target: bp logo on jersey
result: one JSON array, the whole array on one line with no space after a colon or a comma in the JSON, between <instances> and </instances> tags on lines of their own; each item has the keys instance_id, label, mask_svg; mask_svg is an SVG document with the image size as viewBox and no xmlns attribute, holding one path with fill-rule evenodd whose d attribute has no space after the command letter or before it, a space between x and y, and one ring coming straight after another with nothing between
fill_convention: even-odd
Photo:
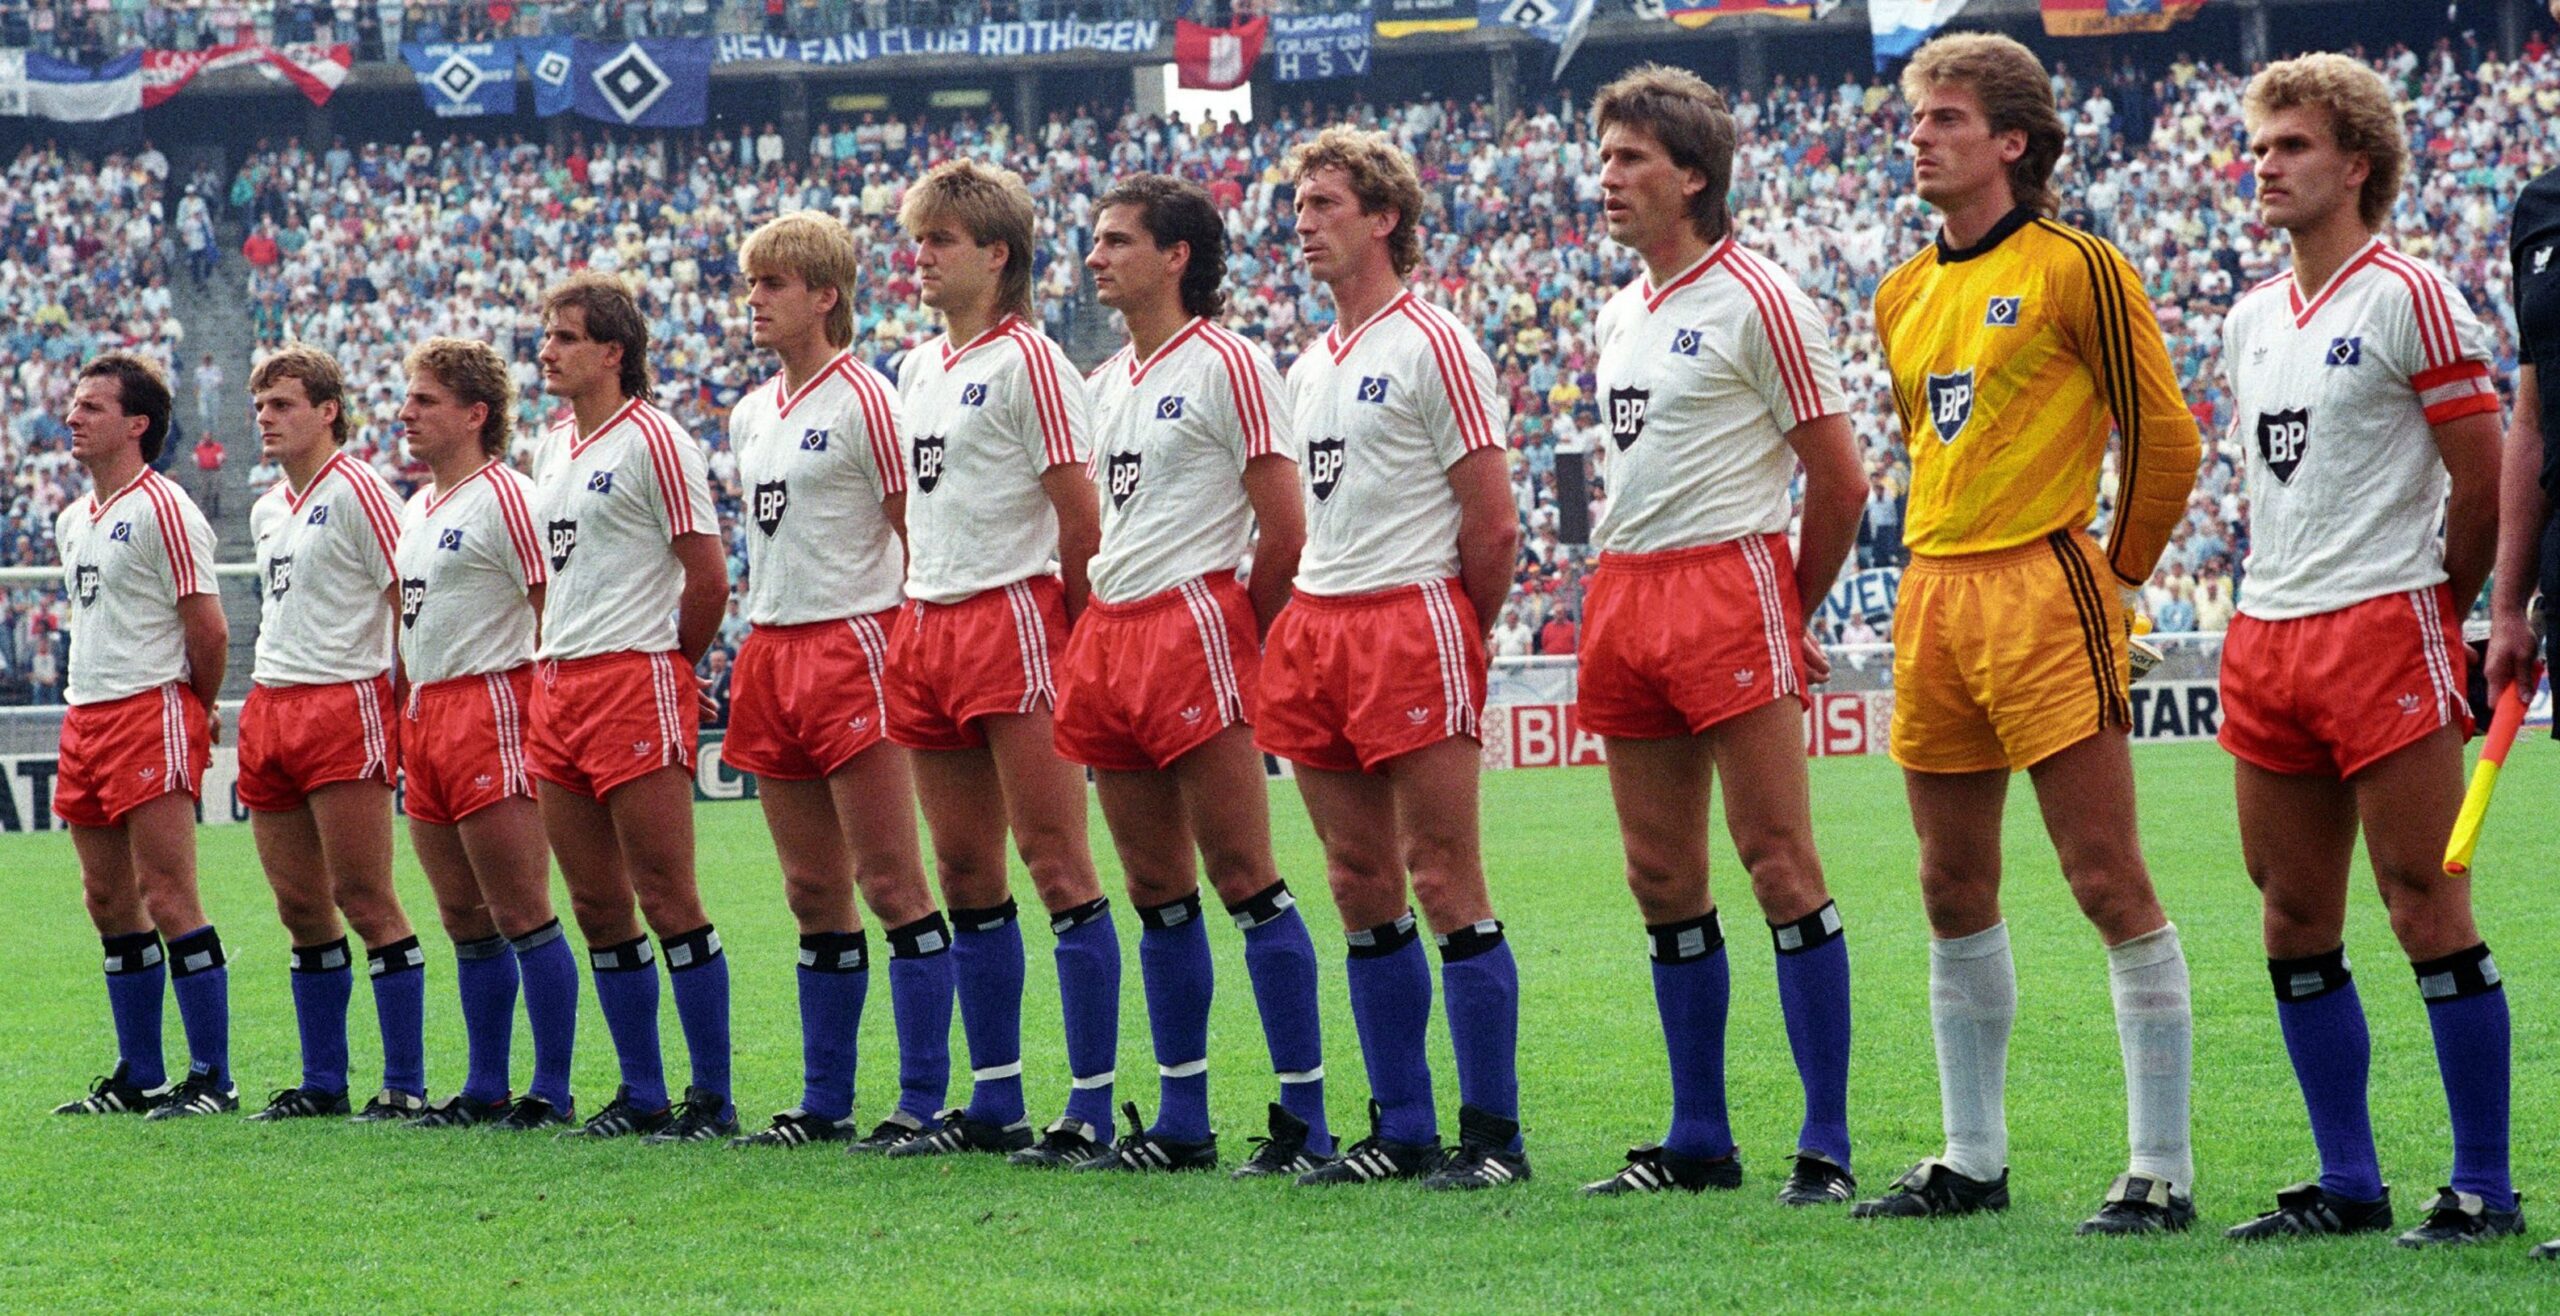
<instances>
[{"instance_id":1,"label":"bp logo on jersey","mask_svg":"<svg viewBox=\"0 0 2560 1316\"><path fill-rule=\"evenodd\" d=\"M293 555L280 555L268 559L267 576L270 598L280 600L292 587Z\"/></svg>"},{"instance_id":2,"label":"bp logo on jersey","mask_svg":"<svg viewBox=\"0 0 2560 1316\"><path fill-rule=\"evenodd\" d=\"M1329 437L1311 442L1308 446L1308 473L1310 488L1319 501L1326 501L1338 485L1345 461L1345 440L1340 437Z\"/></svg>"},{"instance_id":3,"label":"bp logo on jersey","mask_svg":"<svg viewBox=\"0 0 2560 1316\"><path fill-rule=\"evenodd\" d=\"M1136 490L1140 479L1142 453L1111 453L1107 465L1109 493L1115 508L1123 507Z\"/></svg>"},{"instance_id":4,"label":"bp logo on jersey","mask_svg":"<svg viewBox=\"0 0 2560 1316\"><path fill-rule=\"evenodd\" d=\"M751 509L754 522L768 537L775 535L788 504L787 481L757 482L751 493Z\"/></svg>"},{"instance_id":5,"label":"bp logo on jersey","mask_svg":"<svg viewBox=\"0 0 2560 1316\"><path fill-rule=\"evenodd\" d=\"M401 622L404 629L413 628L422 607L428 581L422 578L402 578L400 582L400 598Z\"/></svg>"},{"instance_id":6,"label":"bp logo on jersey","mask_svg":"<svg viewBox=\"0 0 2560 1316\"><path fill-rule=\"evenodd\" d=\"M578 539L578 522L573 519L548 521L546 538L550 562L554 573L564 569Z\"/></svg>"},{"instance_id":7,"label":"bp logo on jersey","mask_svg":"<svg viewBox=\"0 0 2560 1316\"><path fill-rule=\"evenodd\" d=\"M1926 379L1927 400L1932 424L1942 444L1951 444L1969 421L1975 398L1974 371L1970 368L1951 374L1930 373Z\"/></svg>"},{"instance_id":8,"label":"bp logo on jersey","mask_svg":"<svg viewBox=\"0 0 2560 1316\"><path fill-rule=\"evenodd\" d=\"M2289 483L2304 454L2308 436L2308 409L2297 408L2271 413L2261 413L2257 421L2257 437L2260 454L2271 472L2281 483Z\"/></svg>"},{"instance_id":9,"label":"bp logo on jersey","mask_svg":"<svg viewBox=\"0 0 2560 1316\"><path fill-rule=\"evenodd\" d=\"M83 563L76 566L74 573L76 599L82 607L94 605L100 594L101 574L99 568L92 564Z\"/></svg>"},{"instance_id":10,"label":"bp logo on jersey","mask_svg":"<svg viewBox=\"0 0 2560 1316\"><path fill-rule=\"evenodd\" d=\"M1641 434L1649 404L1649 390L1630 387L1612 387L1607 394L1607 419L1611 438L1621 452L1631 446Z\"/></svg>"},{"instance_id":11,"label":"bp logo on jersey","mask_svg":"<svg viewBox=\"0 0 2560 1316\"><path fill-rule=\"evenodd\" d=\"M937 487L943 470L946 442L943 435L918 435L913 442L913 475L916 486L921 492L930 493Z\"/></svg>"},{"instance_id":12,"label":"bp logo on jersey","mask_svg":"<svg viewBox=\"0 0 2560 1316\"><path fill-rule=\"evenodd\" d=\"M809 428L804 431L799 444L800 451L823 452L827 450L829 441L828 430L821 428Z\"/></svg>"}]
</instances>

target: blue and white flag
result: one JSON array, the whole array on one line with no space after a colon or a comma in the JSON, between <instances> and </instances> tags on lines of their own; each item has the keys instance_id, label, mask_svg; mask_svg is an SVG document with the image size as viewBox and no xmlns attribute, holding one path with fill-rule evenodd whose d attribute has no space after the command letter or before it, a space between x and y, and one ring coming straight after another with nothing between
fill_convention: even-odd
<instances>
[{"instance_id":1,"label":"blue and white flag","mask_svg":"<svg viewBox=\"0 0 2560 1316\"><path fill-rule=\"evenodd\" d=\"M34 117L63 122L96 122L138 113L142 102L142 52L136 50L93 71L40 53L12 50L0 52L0 117Z\"/></svg>"},{"instance_id":2,"label":"blue and white flag","mask_svg":"<svg viewBox=\"0 0 2560 1316\"><path fill-rule=\"evenodd\" d=\"M565 36L521 38L516 43L518 53L525 67L532 90L535 114L547 118L568 112L574 104L571 79L575 64L573 39Z\"/></svg>"},{"instance_id":3,"label":"blue and white flag","mask_svg":"<svg viewBox=\"0 0 2560 1316\"><path fill-rule=\"evenodd\" d=\"M1582 41L1595 7L1593 0L1478 0L1479 27L1509 26L1525 30L1556 47L1559 53L1550 78L1558 78Z\"/></svg>"},{"instance_id":4,"label":"blue and white flag","mask_svg":"<svg viewBox=\"0 0 2560 1316\"><path fill-rule=\"evenodd\" d=\"M1369 71L1374 18L1366 4L1357 9L1337 12L1271 15L1267 50L1273 63L1275 80L1284 83L1366 76Z\"/></svg>"},{"instance_id":5,"label":"blue and white flag","mask_svg":"<svg viewBox=\"0 0 2560 1316\"><path fill-rule=\"evenodd\" d=\"M1874 64L1880 73L1895 61L1906 59L1964 8L1967 0L1870 0L1869 6Z\"/></svg>"},{"instance_id":6,"label":"blue and white flag","mask_svg":"<svg viewBox=\"0 0 2560 1316\"><path fill-rule=\"evenodd\" d=\"M576 113L609 124L643 127L694 127L706 123L710 74L715 48L710 38L657 38L616 43L576 39L570 80Z\"/></svg>"},{"instance_id":7,"label":"blue and white flag","mask_svg":"<svg viewBox=\"0 0 2560 1316\"><path fill-rule=\"evenodd\" d=\"M442 119L514 113L518 103L516 84L516 44L512 39L475 43L403 43L399 52L418 81L430 111Z\"/></svg>"}]
</instances>

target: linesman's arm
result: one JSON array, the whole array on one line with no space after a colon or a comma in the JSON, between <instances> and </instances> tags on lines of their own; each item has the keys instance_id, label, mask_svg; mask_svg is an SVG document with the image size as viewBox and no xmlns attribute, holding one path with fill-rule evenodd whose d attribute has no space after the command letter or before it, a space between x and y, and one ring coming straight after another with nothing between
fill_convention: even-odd
<instances>
[{"instance_id":1,"label":"linesman's arm","mask_svg":"<svg viewBox=\"0 0 2560 1316\"><path fill-rule=\"evenodd\" d=\"M2500 511L2495 568L2491 591L2492 620L2486 660L2486 676L2491 692L2529 677L2537 661L2527 610L2540 573L2540 551L2552 508L2538 480L2545 446L2534 365L2523 365L2518 376L2515 406L2505 440L2500 482Z\"/></svg>"}]
</instances>

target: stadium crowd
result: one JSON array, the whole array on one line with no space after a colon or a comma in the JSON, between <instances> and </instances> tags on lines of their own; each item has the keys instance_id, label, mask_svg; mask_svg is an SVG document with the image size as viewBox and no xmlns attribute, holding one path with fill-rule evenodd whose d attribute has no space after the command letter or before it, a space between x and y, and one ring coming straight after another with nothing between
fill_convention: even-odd
<instances>
[{"instance_id":1,"label":"stadium crowd","mask_svg":"<svg viewBox=\"0 0 2560 1316\"><path fill-rule=\"evenodd\" d=\"M1418 158L1432 209L1420 285L1478 331L1512 401L1515 492L1526 530L1514 599L1496 629L1497 654L1571 651L1587 553L1567 540L1555 493L1558 454L1588 453L1593 517L1605 509L1607 448L1594 400L1592 322L1608 295L1638 273L1632 256L1601 240L1595 141L1571 102L1543 101L1502 125L1483 103L1297 105L1256 124L1189 125L1092 106L1057 111L1029 132L1001 115L822 122L806 141L786 142L772 124L744 124L735 135L574 135L566 148L463 136L329 147L260 143L228 186L228 217L246 228L251 317L261 344L308 340L344 361L360 415L354 446L403 487L416 482L396 442L401 351L426 332L486 338L518 362L520 459L547 411L534 374L539 289L578 266L625 272L652 313L659 397L707 446L735 578L747 565L723 416L771 367L750 347L733 279L735 246L755 223L787 208L825 208L847 221L865 257L855 350L885 370L934 328L915 304L912 259L892 222L903 181L929 160L965 152L1023 173L1042 209L1035 277L1049 332L1092 361L1115 345L1081 286L1094 197L1117 175L1157 169L1203 180L1229 214L1229 323L1286 362L1332 322L1330 300L1298 271L1280 162L1290 144L1337 118L1385 129ZM2160 70L2054 68L2074 146L2058 180L2069 220L2114 239L2146 276L2189 398L2208 438L2203 478L2143 603L2157 630L2220 630L2234 612L2247 545L2243 450L2232 436L2219 356L2221 317L2236 295L2281 268L2284 240L2252 223L2238 71L2181 59ZM1890 84L1855 74L1832 86L1812 78L1738 92L1737 228L1801 281L1827 311L1871 485L1854 568L1895 568L1908 472L1868 309L1877 281L1930 238L1934 225L1909 189L1901 104ZM2502 382L2516 358L2503 255L2503 203L2533 174L2560 161L2560 56L2539 40L2516 62L2457 45L2384 51L2378 62L2406 97L2415 159L2393 240L2446 271L2495 334ZM1823 616L1826 640L1878 642L1886 617Z\"/></svg>"}]
</instances>

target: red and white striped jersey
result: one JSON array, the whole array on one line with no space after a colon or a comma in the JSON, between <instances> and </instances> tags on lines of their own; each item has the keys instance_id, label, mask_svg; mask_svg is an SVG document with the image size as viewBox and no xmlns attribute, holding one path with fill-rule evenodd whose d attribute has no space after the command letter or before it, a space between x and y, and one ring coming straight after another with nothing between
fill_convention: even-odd
<instances>
[{"instance_id":1,"label":"red and white striped jersey","mask_svg":"<svg viewBox=\"0 0 2560 1316\"><path fill-rule=\"evenodd\" d=\"M1309 493L1309 536L1296 585L1307 593L1330 596L1358 594L1459 575L1459 506L1445 472L1469 453L1504 446L1509 416L1488 357L1453 316L1405 291L1359 327L1336 326L1294 362L1289 377L1291 407Z\"/></svg>"},{"instance_id":2,"label":"red and white striped jersey","mask_svg":"<svg viewBox=\"0 0 2560 1316\"><path fill-rule=\"evenodd\" d=\"M908 595L926 602L950 603L1051 570L1059 525L1040 480L1054 466L1084 464L1089 458L1088 402L1081 378L1060 347L1018 317L1008 317L962 348L939 336L909 351L900 368L899 397L908 440Z\"/></svg>"},{"instance_id":3,"label":"red and white striped jersey","mask_svg":"<svg viewBox=\"0 0 2560 1316\"><path fill-rule=\"evenodd\" d=\"M254 650L253 677L259 685L274 687L366 681L389 671L393 658L393 616L388 594L393 583L400 522L394 493L370 465L336 451L300 492L281 482L255 501L249 519L260 573L260 622Z\"/></svg>"},{"instance_id":4,"label":"red and white striped jersey","mask_svg":"<svg viewBox=\"0 0 2560 1316\"><path fill-rule=\"evenodd\" d=\"M794 394L785 396L781 377L750 391L730 412L729 434L744 492L749 566L745 615L757 625L786 625L877 613L901 602L905 567L902 544L882 508L883 500L908 489L897 409L888 381L848 352L838 356Z\"/></svg>"},{"instance_id":5,"label":"red and white striped jersey","mask_svg":"<svg viewBox=\"0 0 2560 1316\"><path fill-rule=\"evenodd\" d=\"M449 489L423 488L403 509L397 555L399 578L399 648L407 679L413 686L473 674L504 673L533 660L537 620L527 592L548 580L549 570L533 520L534 485L502 460L493 460Z\"/></svg>"},{"instance_id":6,"label":"red and white striped jersey","mask_svg":"<svg viewBox=\"0 0 2560 1316\"><path fill-rule=\"evenodd\" d=\"M2490 376L2490 339L2461 296L2437 271L2374 238L2315 293L2306 297L2289 271L2245 293L2224 321L2224 363L2234 398L2233 422L2249 451L2250 544L2239 608L2249 616L2273 621L2331 611L2384 595L2425 589L2447 579L2440 526L2450 482L2431 427L2470 414L2497 414L2501 405Z\"/></svg>"},{"instance_id":7,"label":"red and white striped jersey","mask_svg":"<svg viewBox=\"0 0 2560 1316\"><path fill-rule=\"evenodd\" d=\"M1597 398L1609 437L1608 508L1593 535L1594 547L1613 552L1655 552L1787 531L1791 516L1789 488L1797 462L1786 435L1808 421L1845 411L1834 353L1819 309L1781 269L1728 237L1658 290L1644 277L1614 295L1598 315Z\"/></svg>"},{"instance_id":8,"label":"red and white striped jersey","mask_svg":"<svg viewBox=\"0 0 2560 1316\"><path fill-rule=\"evenodd\" d=\"M635 397L590 435L570 434L552 473L537 496L537 527L551 578L546 594L539 657L556 660L619 652L659 652L675 649L684 572L670 545L679 534L719 534L702 450L669 414Z\"/></svg>"},{"instance_id":9,"label":"red and white striped jersey","mask_svg":"<svg viewBox=\"0 0 2560 1316\"><path fill-rule=\"evenodd\" d=\"M215 538L208 522L182 489L147 466L131 483L102 498L96 493L72 501L56 517L56 542L61 555L64 586L72 602L66 698L71 705L101 703L129 697L191 676L176 603L192 595L218 593L213 558Z\"/></svg>"},{"instance_id":10,"label":"red and white striped jersey","mask_svg":"<svg viewBox=\"0 0 2560 1316\"><path fill-rule=\"evenodd\" d=\"M1298 457L1279 375L1262 348L1219 326L1195 317L1143 362L1126 346L1088 378L1096 437L1095 473L1102 492L1102 543L1089 568L1095 598L1125 603L1171 589L1212 572L1237 570L1250 552L1255 520L1241 481L1246 462L1261 456Z\"/></svg>"}]
</instances>

